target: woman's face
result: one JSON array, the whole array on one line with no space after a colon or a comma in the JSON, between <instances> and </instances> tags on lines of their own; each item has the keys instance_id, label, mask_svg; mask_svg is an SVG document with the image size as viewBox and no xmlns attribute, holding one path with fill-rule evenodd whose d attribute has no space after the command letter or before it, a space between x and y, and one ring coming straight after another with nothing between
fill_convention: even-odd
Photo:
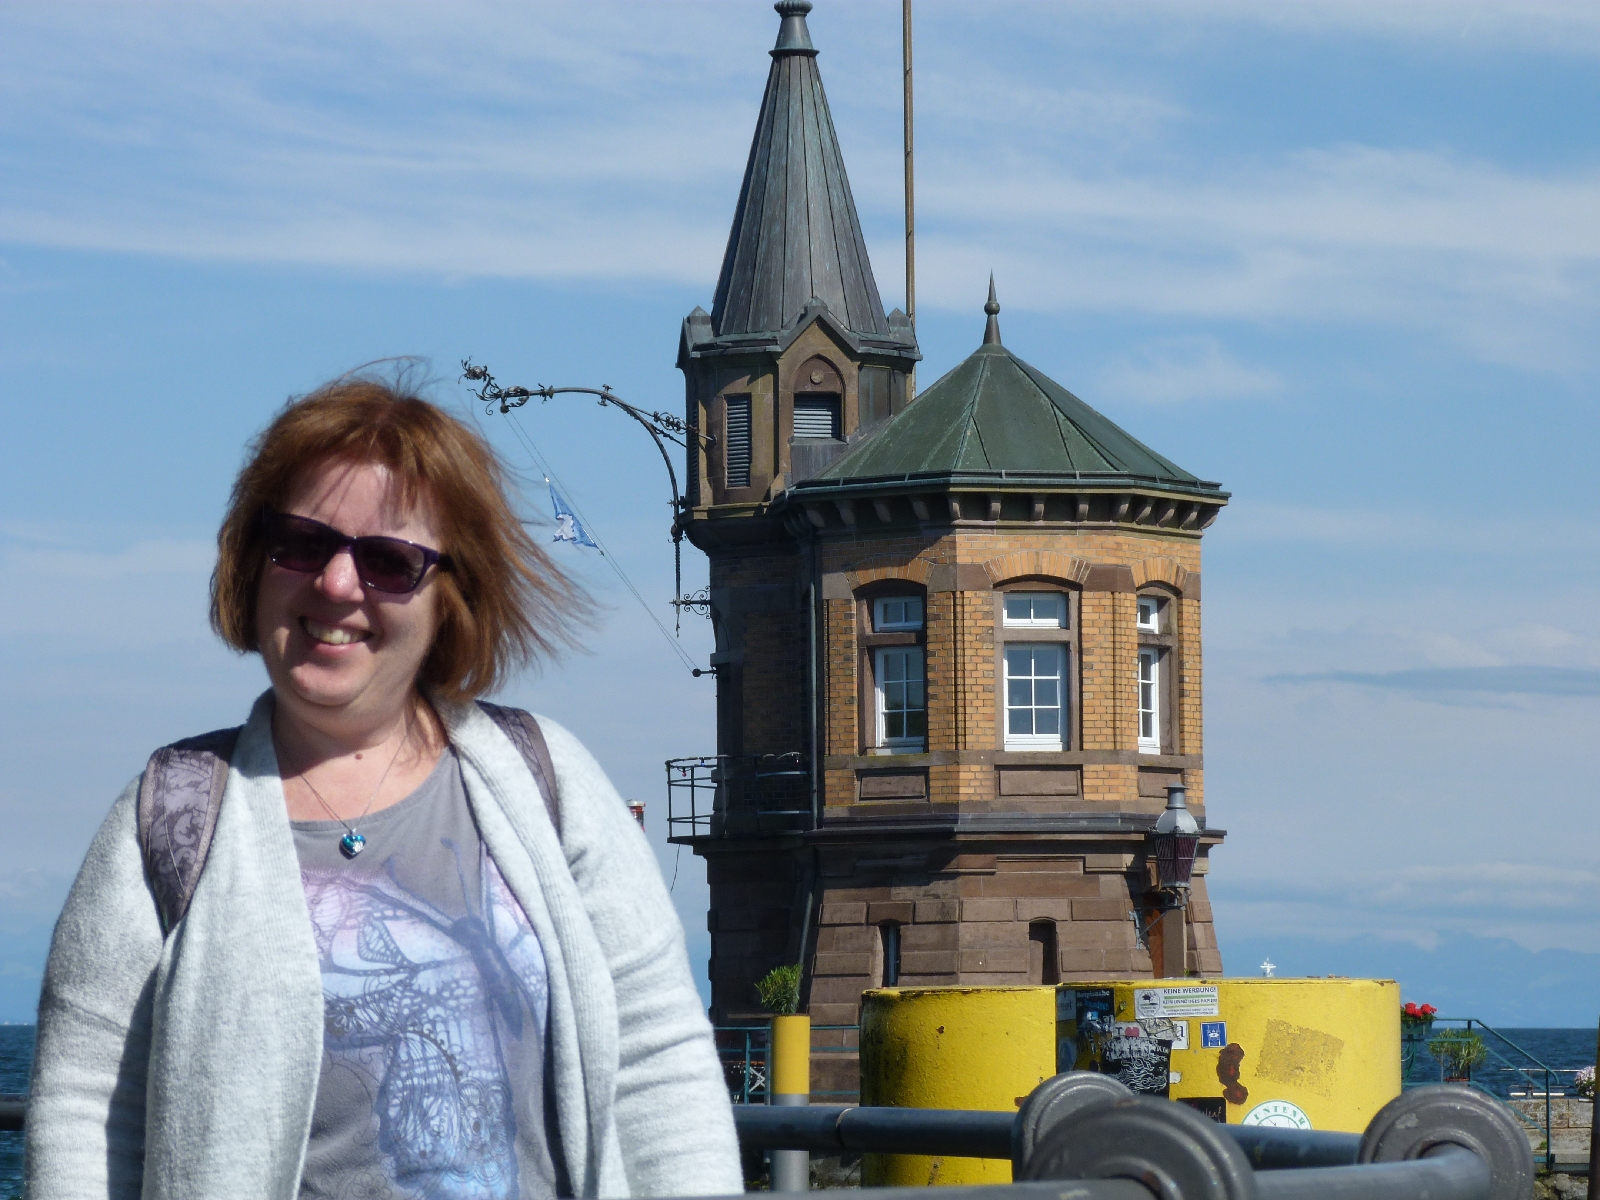
<instances>
[{"instance_id":1,"label":"woman's face","mask_svg":"<svg viewBox=\"0 0 1600 1200\"><path fill-rule=\"evenodd\" d=\"M439 618L434 568L415 591L400 596L363 586L348 548L338 551L319 573L299 573L266 562L256 605L259 646L279 704L297 718L329 732L374 730L399 716L412 693L416 677L437 633ZM411 508L401 506L400 490L387 466L331 459L303 473L289 493L283 511L316 520L351 536L384 535L443 551L437 518L423 497Z\"/></svg>"}]
</instances>

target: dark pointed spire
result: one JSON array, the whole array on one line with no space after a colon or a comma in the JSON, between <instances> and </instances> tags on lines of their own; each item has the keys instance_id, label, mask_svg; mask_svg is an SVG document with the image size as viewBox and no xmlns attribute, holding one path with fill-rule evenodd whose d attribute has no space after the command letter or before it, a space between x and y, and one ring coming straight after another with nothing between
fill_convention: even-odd
<instances>
[{"instance_id":1,"label":"dark pointed spire","mask_svg":"<svg viewBox=\"0 0 1600 1200\"><path fill-rule=\"evenodd\" d=\"M814 296L823 301L836 321L856 335L900 341L903 335L889 326L874 279L806 23L810 0L781 0L774 7L783 19L714 300L712 322L716 337L787 330Z\"/></svg>"},{"instance_id":2,"label":"dark pointed spire","mask_svg":"<svg viewBox=\"0 0 1600 1200\"><path fill-rule=\"evenodd\" d=\"M1000 308L997 298L993 273L991 272L989 284L988 298L984 306L984 311L987 315L987 321L983 341L984 345L1002 345L998 319Z\"/></svg>"}]
</instances>

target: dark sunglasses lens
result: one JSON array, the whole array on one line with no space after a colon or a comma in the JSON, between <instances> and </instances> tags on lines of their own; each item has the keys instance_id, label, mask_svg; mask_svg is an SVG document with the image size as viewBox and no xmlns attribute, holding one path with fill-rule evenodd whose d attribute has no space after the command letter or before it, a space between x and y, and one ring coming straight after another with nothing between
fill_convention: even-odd
<instances>
[{"instance_id":1,"label":"dark sunglasses lens","mask_svg":"<svg viewBox=\"0 0 1600 1200\"><path fill-rule=\"evenodd\" d=\"M358 573L363 582L379 591L398 594L408 593L416 588L426 568L426 559L418 548L395 539L373 537L356 540L354 554Z\"/></svg>"},{"instance_id":2,"label":"dark sunglasses lens","mask_svg":"<svg viewBox=\"0 0 1600 1200\"><path fill-rule=\"evenodd\" d=\"M339 547L340 540L336 534L314 523L288 517L278 516L269 523L268 554L272 562L289 570L300 572L315 572L325 566Z\"/></svg>"}]
</instances>

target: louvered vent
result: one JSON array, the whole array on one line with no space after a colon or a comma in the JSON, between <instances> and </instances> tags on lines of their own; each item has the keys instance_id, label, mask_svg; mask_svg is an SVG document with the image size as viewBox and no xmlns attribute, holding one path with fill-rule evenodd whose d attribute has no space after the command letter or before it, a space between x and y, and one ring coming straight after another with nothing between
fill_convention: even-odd
<instances>
[{"instance_id":1,"label":"louvered vent","mask_svg":"<svg viewBox=\"0 0 1600 1200\"><path fill-rule=\"evenodd\" d=\"M750 486L752 440L751 435L751 399L749 395L726 396L725 459L725 487L740 488Z\"/></svg>"},{"instance_id":2,"label":"louvered vent","mask_svg":"<svg viewBox=\"0 0 1600 1200\"><path fill-rule=\"evenodd\" d=\"M799 394L795 396L793 434L795 440L836 440L840 438L840 400L836 394Z\"/></svg>"}]
</instances>

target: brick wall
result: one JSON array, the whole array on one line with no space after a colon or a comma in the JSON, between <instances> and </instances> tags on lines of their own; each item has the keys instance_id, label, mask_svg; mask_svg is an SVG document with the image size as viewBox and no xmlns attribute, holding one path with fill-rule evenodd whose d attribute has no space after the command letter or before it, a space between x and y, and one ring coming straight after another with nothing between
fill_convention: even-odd
<instances>
[{"instance_id":1,"label":"brick wall","mask_svg":"<svg viewBox=\"0 0 1600 1200\"><path fill-rule=\"evenodd\" d=\"M709 859L714 1017L723 1022L754 1014L753 981L799 950L801 930L809 929L809 1010L816 1024L854 1024L861 991L881 979L881 924L900 923L902 984L1013 984L1030 982L1029 922L1055 923L1058 978L1150 977L1153 967L1132 914L1149 902L1142 833L1063 833L1058 825L1003 834L918 832L917 814L1156 813L1163 805L1159 783L1181 777L1197 815L1203 816L1199 538L1166 531L961 526L923 532L901 529L824 538L814 548L825 598L821 603L819 691L824 827L816 834L698 849ZM712 586L745 606L719 616L718 654L738 664L734 705L746 753L806 749L807 559L787 541L782 552L748 548L712 553ZM1059 755L1006 755L1000 734L994 584L1041 572L1078 589L1079 750ZM868 757L865 742L874 733L863 704L857 596L887 579L926 589L927 754ZM1178 640L1173 759L1137 755L1136 589L1165 587ZM1021 761L1076 773L1077 793L1013 799L997 792L997 772ZM1190 971L1213 976L1222 971L1204 879L1197 875L1186 922ZM926 799L892 805L858 799L860 771L918 771L926 776Z\"/></svg>"}]
</instances>

